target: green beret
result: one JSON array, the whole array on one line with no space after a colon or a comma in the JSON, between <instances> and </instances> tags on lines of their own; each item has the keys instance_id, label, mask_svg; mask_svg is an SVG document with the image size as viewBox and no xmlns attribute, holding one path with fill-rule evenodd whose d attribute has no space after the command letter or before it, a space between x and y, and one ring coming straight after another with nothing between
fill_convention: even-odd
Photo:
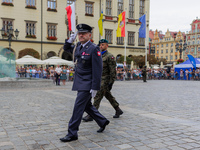
<instances>
[{"instance_id":1,"label":"green beret","mask_svg":"<svg viewBox=\"0 0 200 150\"><path fill-rule=\"evenodd\" d=\"M99 42L99 44L103 43L107 43L109 42L105 39L101 39Z\"/></svg>"}]
</instances>

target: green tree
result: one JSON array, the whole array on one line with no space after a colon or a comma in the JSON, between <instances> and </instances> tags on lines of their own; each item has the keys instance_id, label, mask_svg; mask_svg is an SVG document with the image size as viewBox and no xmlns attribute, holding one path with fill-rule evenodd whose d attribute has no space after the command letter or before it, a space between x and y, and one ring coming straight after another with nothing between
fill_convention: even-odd
<instances>
[{"instance_id":1,"label":"green tree","mask_svg":"<svg viewBox=\"0 0 200 150\"><path fill-rule=\"evenodd\" d=\"M118 60L117 58L117 63L124 63L124 56L121 56ZM131 64L131 60L132 61L134 60L130 57L126 57L126 64Z\"/></svg>"}]
</instances>

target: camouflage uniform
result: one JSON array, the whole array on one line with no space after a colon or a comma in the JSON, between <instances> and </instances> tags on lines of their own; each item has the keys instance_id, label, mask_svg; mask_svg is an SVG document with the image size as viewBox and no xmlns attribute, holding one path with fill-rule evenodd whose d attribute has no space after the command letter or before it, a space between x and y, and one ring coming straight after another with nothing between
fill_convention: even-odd
<instances>
[{"instance_id":1,"label":"camouflage uniform","mask_svg":"<svg viewBox=\"0 0 200 150\"><path fill-rule=\"evenodd\" d=\"M146 82L146 67L144 67L142 71L143 81L144 82Z\"/></svg>"},{"instance_id":2,"label":"camouflage uniform","mask_svg":"<svg viewBox=\"0 0 200 150\"><path fill-rule=\"evenodd\" d=\"M103 69L101 81L101 87L99 91L97 93L94 99L94 101L93 105L98 109L101 101L104 95L107 98L113 107L114 108L118 107L119 105L119 104L112 95L109 89L108 85L111 83L113 84L115 80L116 74L116 63L115 59L113 55L107 51L102 55L103 65Z\"/></svg>"}]
</instances>

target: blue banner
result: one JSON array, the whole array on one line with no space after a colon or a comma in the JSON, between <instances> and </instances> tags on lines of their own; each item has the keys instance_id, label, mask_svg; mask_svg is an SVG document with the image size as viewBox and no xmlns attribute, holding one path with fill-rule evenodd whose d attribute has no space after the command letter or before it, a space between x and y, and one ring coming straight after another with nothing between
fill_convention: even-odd
<instances>
[{"instance_id":1,"label":"blue banner","mask_svg":"<svg viewBox=\"0 0 200 150\"><path fill-rule=\"evenodd\" d=\"M146 38L146 14L144 15L143 16L139 18L139 21L142 23L140 28L139 29L139 38Z\"/></svg>"},{"instance_id":2,"label":"blue banner","mask_svg":"<svg viewBox=\"0 0 200 150\"><path fill-rule=\"evenodd\" d=\"M196 71L196 62L193 56L191 55L187 55L191 63L195 69Z\"/></svg>"}]
</instances>

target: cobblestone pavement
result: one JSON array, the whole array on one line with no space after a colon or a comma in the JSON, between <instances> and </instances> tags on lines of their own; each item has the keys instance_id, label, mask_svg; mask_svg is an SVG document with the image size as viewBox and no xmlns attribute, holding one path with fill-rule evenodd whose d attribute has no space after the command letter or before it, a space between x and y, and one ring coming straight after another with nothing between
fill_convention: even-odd
<instances>
[{"instance_id":1,"label":"cobblestone pavement","mask_svg":"<svg viewBox=\"0 0 200 150\"><path fill-rule=\"evenodd\" d=\"M115 112L107 100L103 99L100 109L100 112L108 118L111 122L103 133L97 133L98 127L94 121L88 123L82 122L80 126L79 135L79 140L68 143L63 143L58 140L66 135L68 122L71 116L72 110L77 92L71 92L71 82L64 86L52 86L44 88L12 89L5 89L0 91L0 150L9 149L25 150L29 149L52 150L110 150L121 150L119 149L133 150L200 150L200 92L200 81L159 81L148 81L146 84L141 81L119 81L115 82L112 92L117 99L124 113L119 119L112 118Z\"/></svg>"}]
</instances>

